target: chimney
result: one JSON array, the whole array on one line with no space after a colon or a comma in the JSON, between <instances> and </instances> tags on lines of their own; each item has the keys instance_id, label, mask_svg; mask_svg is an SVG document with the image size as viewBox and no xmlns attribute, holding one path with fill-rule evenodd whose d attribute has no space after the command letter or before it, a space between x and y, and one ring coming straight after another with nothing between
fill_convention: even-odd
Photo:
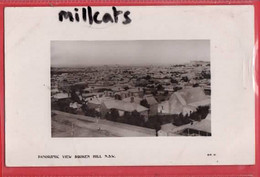
<instances>
[{"instance_id":1,"label":"chimney","mask_svg":"<svg viewBox=\"0 0 260 177\"><path fill-rule=\"evenodd\" d=\"M131 99L131 103L135 102L134 101L134 97L132 95Z\"/></svg>"}]
</instances>

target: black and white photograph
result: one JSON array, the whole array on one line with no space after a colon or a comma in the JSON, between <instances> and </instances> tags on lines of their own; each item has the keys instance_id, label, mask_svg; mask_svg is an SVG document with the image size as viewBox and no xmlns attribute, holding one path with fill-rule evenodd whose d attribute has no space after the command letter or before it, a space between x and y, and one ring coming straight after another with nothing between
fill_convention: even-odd
<instances>
[{"instance_id":1,"label":"black and white photograph","mask_svg":"<svg viewBox=\"0 0 260 177\"><path fill-rule=\"evenodd\" d=\"M211 81L210 58L210 40L139 40L127 41L122 40L118 41L50 41L51 53L51 133L52 137L136 137L177 136L211 136Z\"/></svg>"}]
</instances>

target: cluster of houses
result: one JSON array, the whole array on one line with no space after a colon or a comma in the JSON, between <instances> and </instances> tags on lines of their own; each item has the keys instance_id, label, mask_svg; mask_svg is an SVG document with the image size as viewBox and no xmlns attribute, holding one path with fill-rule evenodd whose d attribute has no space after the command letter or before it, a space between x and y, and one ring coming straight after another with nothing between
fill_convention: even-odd
<instances>
[{"instance_id":1,"label":"cluster of houses","mask_svg":"<svg viewBox=\"0 0 260 177\"><path fill-rule=\"evenodd\" d=\"M52 104L59 102L66 102L68 107L73 110L77 114L82 114L83 107L93 110L97 113L95 116L105 119L107 114L114 110L118 111L119 116L124 116L126 113L131 114L135 112L139 113L147 122L150 117L165 115L176 115L181 114L185 116L189 115L196 111L199 106L210 106L210 96L211 92L210 85L210 66L209 62L193 62L188 64L165 67L157 66L140 67L120 66L104 66L81 69L76 72L68 68L63 69L52 68L52 79L51 77L52 87L51 94ZM190 128L183 129L183 131L172 131L172 128L163 131L163 125L160 133L161 135L181 134L190 134L190 129L194 132L201 135L201 131L206 136L210 135L208 126L204 126L208 129L197 132ZM193 126L198 124L192 123Z\"/></svg>"}]
</instances>

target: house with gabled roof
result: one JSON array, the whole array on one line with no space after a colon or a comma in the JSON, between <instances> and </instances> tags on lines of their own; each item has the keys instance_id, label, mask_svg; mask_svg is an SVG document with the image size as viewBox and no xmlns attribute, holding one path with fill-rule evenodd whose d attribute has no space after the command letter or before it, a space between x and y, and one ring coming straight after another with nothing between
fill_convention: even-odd
<instances>
[{"instance_id":1,"label":"house with gabled roof","mask_svg":"<svg viewBox=\"0 0 260 177\"><path fill-rule=\"evenodd\" d=\"M170 97L169 100L162 102L158 105L158 114L167 115L176 114L178 114L182 113L184 115L186 115L196 111L196 109L200 106L209 106L210 104L210 97L205 94L203 89L200 87L191 87L193 88L189 88L183 89L173 93Z\"/></svg>"},{"instance_id":2,"label":"house with gabled roof","mask_svg":"<svg viewBox=\"0 0 260 177\"><path fill-rule=\"evenodd\" d=\"M159 136L175 136L179 135L190 136L211 136L211 116L209 113L206 118L200 121L192 121L191 123L180 126L176 126L171 123L165 124L161 126L161 130L157 133L159 133Z\"/></svg>"},{"instance_id":3,"label":"house with gabled roof","mask_svg":"<svg viewBox=\"0 0 260 177\"><path fill-rule=\"evenodd\" d=\"M129 103L133 102L139 104L140 104L140 103L142 100L142 98L138 97L130 96L132 97L128 97L123 99L122 100L126 102L131 102Z\"/></svg>"},{"instance_id":4,"label":"house with gabled roof","mask_svg":"<svg viewBox=\"0 0 260 177\"><path fill-rule=\"evenodd\" d=\"M120 100L105 100L101 105L101 117L103 117L103 119L106 115L106 113L111 111L111 109L114 109L118 111L120 116L122 116L127 112L131 114L132 113L135 111L139 113L145 117L146 118L148 118L148 111L149 109L139 104L132 102L127 102Z\"/></svg>"}]
</instances>

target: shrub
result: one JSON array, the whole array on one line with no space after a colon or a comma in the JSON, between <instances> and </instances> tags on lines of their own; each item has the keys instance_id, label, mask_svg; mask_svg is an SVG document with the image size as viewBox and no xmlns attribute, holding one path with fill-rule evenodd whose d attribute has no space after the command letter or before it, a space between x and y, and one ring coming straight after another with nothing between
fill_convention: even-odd
<instances>
[{"instance_id":1,"label":"shrub","mask_svg":"<svg viewBox=\"0 0 260 177\"><path fill-rule=\"evenodd\" d=\"M93 108L89 108L87 105L83 104L82 108L81 108L84 113L86 116L95 117L100 117L100 113Z\"/></svg>"}]
</instances>

